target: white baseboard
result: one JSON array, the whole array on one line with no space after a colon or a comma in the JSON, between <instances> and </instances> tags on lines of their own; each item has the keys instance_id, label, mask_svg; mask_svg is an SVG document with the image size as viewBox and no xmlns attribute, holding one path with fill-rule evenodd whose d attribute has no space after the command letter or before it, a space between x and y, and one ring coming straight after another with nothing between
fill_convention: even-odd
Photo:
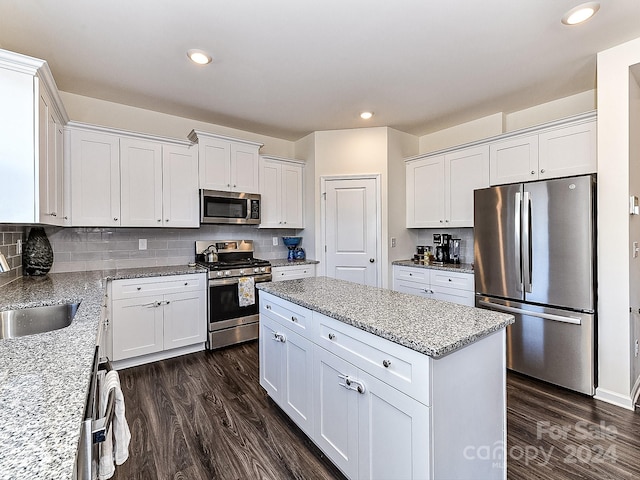
<instances>
[{"instance_id":1,"label":"white baseboard","mask_svg":"<svg viewBox=\"0 0 640 480\"><path fill-rule=\"evenodd\" d=\"M193 345L154 353L111 362L113 367L117 370L128 368L171 358L204 350L205 348L205 342Z\"/></svg>"},{"instance_id":2,"label":"white baseboard","mask_svg":"<svg viewBox=\"0 0 640 480\"><path fill-rule=\"evenodd\" d=\"M630 395L623 395L617 392L615 392L601 388L597 388L596 393L594 398L629 410L635 410L635 405L633 399Z\"/></svg>"}]
</instances>

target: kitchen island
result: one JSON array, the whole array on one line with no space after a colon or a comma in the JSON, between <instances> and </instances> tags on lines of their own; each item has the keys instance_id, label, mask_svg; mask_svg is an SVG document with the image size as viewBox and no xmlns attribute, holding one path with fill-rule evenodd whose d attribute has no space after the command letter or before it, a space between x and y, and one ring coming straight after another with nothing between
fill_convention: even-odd
<instances>
[{"instance_id":1,"label":"kitchen island","mask_svg":"<svg viewBox=\"0 0 640 480\"><path fill-rule=\"evenodd\" d=\"M412 478L501 479L506 477L506 408L505 327L514 321L512 316L323 277L260 284L260 382L270 396L349 478Z\"/></svg>"},{"instance_id":2,"label":"kitchen island","mask_svg":"<svg viewBox=\"0 0 640 480\"><path fill-rule=\"evenodd\" d=\"M0 478L23 479L73 479L75 458L89 385L89 381L95 349L101 330L101 317L106 300L105 293L108 280L202 273L204 269L182 266L145 268L50 274L44 277L22 277L0 288L0 311L42 306L81 302L71 324L60 330L17 338L0 340L0 457Z\"/></svg>"}]
</instances>

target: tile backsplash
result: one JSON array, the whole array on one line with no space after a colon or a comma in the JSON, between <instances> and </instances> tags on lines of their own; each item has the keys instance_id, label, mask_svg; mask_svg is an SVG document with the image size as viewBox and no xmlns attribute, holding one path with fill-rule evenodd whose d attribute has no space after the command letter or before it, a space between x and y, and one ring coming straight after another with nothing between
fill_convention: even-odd
<instances>
[{"instance_id":1,"label":"tile backsplash","mask_svg":"<svg viewBox=\"0 0 640 480\"><path fill-rule=\"evenodd\" d=\"M199 228L190 229L140 228L46 227L45 229L54 250L54 262L50 273L121 268L130 268L186 264L194 260L194 248L196 240L221 240L252 239L254 243L254 257L268 259L287 258L287 249L282 243L282 236L293 235L304 236L304 231L271 229L260 229L253 226L238 226L203 225ZM139 250L139 239L147 239L147 250ZM272 237L278 237L278 246L273 246Z\"/></svg>"},{"instance_id":2,"label":"tile backsplash","mask_svg":"<svg viewBox=\"0 0 640 480\"><path fill-rule=\"evenodd\" d=\"M433 233L450 234L453 238L457 238L461 239L461 259L462 263L474 263L474 241L473 228L451 228L447 229L422 229L418 230L417 241L417 245L433 245Z\"/></svg>"},{"instance_id":3,"label":"tile backsplash","mask_svg":"<svg viewBox=\"0 0 640 480\"><path fill-rule=\"evenodd\" d=\"M18 252L18 242L24 242L24 228L22 225L4 224L0 224L0 251L6 258L11 270L8 272L0 273L0 286L4 285L22 276L22 256Z\"/></svg>"}]
</instances>

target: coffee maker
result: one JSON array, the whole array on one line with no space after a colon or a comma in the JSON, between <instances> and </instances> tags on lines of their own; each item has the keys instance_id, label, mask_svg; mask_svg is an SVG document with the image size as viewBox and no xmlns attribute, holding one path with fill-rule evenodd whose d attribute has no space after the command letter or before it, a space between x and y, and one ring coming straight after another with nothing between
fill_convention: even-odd
<instances>
[{"instance_id":1,"label":"coffee maker","mask_svg":"<svg viewBox=\"0 0 640 480\"><path fill-rule=\"evenodd\" d=\"M461 239L454 239L456 238L450 240L450 257L451 263L456 264L461 264L460 254L461 244Z\"/></svg>"},{"instance_id":2,"label":"coffee maker","mask_svg":"<svg viewBox=\"0 0 640 480\"><path fill-rule=\"evenodd\" d=\"M447 234L433 234L433 239L435 251L435 256L436 262L441 263L450 263L450 247L451 235Z\"/></svg>"}]
</instances>

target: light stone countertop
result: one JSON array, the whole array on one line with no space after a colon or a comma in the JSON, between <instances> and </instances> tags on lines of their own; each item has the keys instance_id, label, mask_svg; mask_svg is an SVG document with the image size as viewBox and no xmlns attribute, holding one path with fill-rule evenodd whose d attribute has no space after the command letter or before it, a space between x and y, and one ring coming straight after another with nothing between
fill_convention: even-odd
<instances>
[{"instance_id":1,"label":"light stone countertop","mask_svg":"<svg viewBox=\"0 0 640 480\"><path fill-rule=\"evenodd\" d=\"M433 264L418 264L411 260L398 260L392 262L392 265L396 265L408 267L424 268L428 269L449 271L454 272L467 273L474 274L473 264L462 263L460 264L445 264L441 265Z\"/></svg>"},{"instance_id":2,"label":"light stone countertop","mask_svg":"<svg viewBox=\"0 0 640 480\"><path fill-rule=\"evenodd\" d=\"M183 266L50 274L44 277L22 277L0 288L0 311L82 301L70 326L51 332L11 339L0 340L0 453L0 479L72 479L76 454L99 327L107 280L175 275L207 272L203 269Z\"/></svg>"},{"instance_id":3,"label":"light stone countertop","mask_svg":"<svg viewBox=\"0 0 640 480\"><path fill-rule=\"evenodd\" d=\"M282 267L297 266L304 265L319 264L319 261L310 259L290 261L286 259L270 259L269 261L272 267Z\"/></svg>"},{"instance_id":4,"label":"light stone countertop","mask_svg":"<svg viewBox=\"0 0 640 480\"><path fill-rule=\"evenodd\" d=\"M514 317L510 315L397 292L324 277L314 277L296 280L256 284L259 289L301 306L328 316L432 357L437 358L464 347L514 322Z\"/></svg>"}]
</instances>

